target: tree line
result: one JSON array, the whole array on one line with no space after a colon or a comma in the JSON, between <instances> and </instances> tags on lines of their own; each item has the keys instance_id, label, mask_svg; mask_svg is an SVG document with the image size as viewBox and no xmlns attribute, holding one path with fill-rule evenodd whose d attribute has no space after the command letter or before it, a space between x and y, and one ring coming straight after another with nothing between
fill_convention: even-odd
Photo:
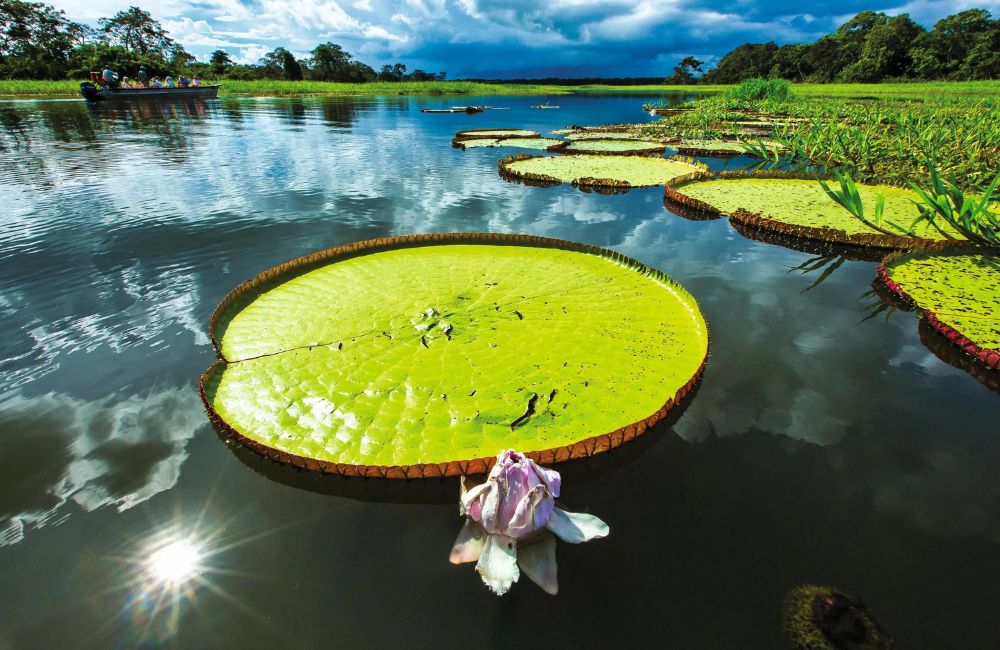
<instances>
[{"instance_id":1,"label":"tree line","mask_svg":"<svg viewBox=\"0 0 1000 650\"><path fill-rule=\"evenodd\" d=\"M941 19L929 30L916 23L906 14L889 16L881 12L863 11L839 27L835 32L809 44L746 43L737 47L722 57L714 68L701 74L704 62L688 56L675 67L673 76L666 78L667 83L708 83L729 84L756 77L777 78L798 82L876 83L886 81L925 80L976 80L1000 78L1000 20L994 20L988 10L969 9Z\"/></svg>"},{"instance_id":2,"label":"tree line","mask_svg":"<svg viewBox=\"0 0 1000 650\"><path fill-rule=\"evenodd\" d=\"M0 78L17 79L49 79L86 78L90 71L98 71L108 65L126 76L133 75L144 65L150 76L180 75L248 80L261 79L313 80L347 82L390 81L428 81L445 79L446 72L430 73L419 69L409 72L404 64L385 65L377 72L370 66L356 59L339 45L329 42L317 45L307 58L299 58L281 46L268 53L255 64L237 64L224 49L213 52L207 62L200 62L179 43L146 11L134 6L98 21L96 28L70 21L64 12L46 4L21 0L0 0Z\"/></svg>"}]
</instances>

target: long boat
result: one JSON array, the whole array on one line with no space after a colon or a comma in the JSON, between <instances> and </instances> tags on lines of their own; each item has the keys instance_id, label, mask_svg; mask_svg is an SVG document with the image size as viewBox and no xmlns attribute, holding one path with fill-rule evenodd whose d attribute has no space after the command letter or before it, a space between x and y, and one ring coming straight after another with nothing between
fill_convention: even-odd
<instances>
[{"instance_id":1,"label":"long boat","mask_svg":"<svg viewBox=\"0 0 1000 650\"><path fill-rule=\"evenodd\" d=\"M111 88L104 85L100 88L89 82L82 82L80 86L81 93L87 101L95 102L109 100L162 100L196 98L208 99L217 97L221 84L181 87L147 88Z\"/></svg>"}]
</instances>

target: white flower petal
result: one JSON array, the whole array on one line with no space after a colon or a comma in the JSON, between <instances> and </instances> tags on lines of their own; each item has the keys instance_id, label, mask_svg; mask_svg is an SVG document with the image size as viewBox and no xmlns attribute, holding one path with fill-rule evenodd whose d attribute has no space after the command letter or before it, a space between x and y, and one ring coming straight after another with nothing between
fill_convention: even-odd
<instances>
[{"instance_id":1,"label":"white flower petal","mask_svg":"<svg viewBox=\"0 0 1000 650\"><path fill-rule=\"evenodd\" d=\"M479 524L467 518L457 537L450 554L450 563L457 564L478 561L482 553L486 540L487 535Z\"/></svg>"},{"instance_id":2,"label":"white flower petal","mask_svg":"<svg viewBox=\"0 0 1000 650\"><path fill-rule=\"evenodd\" d=\"M517 553L516 542L513 538L503 535L489 535L476 567L486 585L497 595L503 595L509 590L512 584L518 580L520 574L517 564Z\"/></svg>"},{"instance_id":3,"label":"white flower petal","mask_svg":"<svg viewBox=\"0 0 1000 650\"><path fill-rule=\"evenodd\" d=\"M538 538L525 545L520 545L518 549L517 561L520 568L527 577L537 584L547 593L555 596L558 592L556 551L556 544L554 535L548 531L543 531Z\"/></svg>"},{"instance_id":4,"label":"white flower petal","mask_svg":"<svg viewBox=\"0 0 1000 650\"><path fill-rule=\"evenodd\" d=\"M609 532L609 526L600 519L592 515L583 513L574 513L555 508L545 526L563 540L570 543L580 543L607 536Z\"/></svg>"},{"instance_id":5,"label":"white flower petal","mask_svg":"<svg viewBox=\"0 0 1000 650\"><path fill-rule=\"evenodd\" d=\"M501 503L501 489L496 480L490 479L485 483L489 487L484 488L485 496L482 501L481 511L479 521L488 532L495 533L499 532L498 524L499 510Z\"/></svg>"}]
</instances>

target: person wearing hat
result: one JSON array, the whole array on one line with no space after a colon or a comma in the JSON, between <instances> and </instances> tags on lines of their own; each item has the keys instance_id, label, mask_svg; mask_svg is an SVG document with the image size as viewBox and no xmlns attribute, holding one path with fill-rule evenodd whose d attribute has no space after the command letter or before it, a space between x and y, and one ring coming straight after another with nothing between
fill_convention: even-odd
<instances>
[{"instance_id":1,"label":"person wearing hat","mask_svg":"<svg viewBox=\"0 0 1000 650\"><path fill-rule=\"evenodd\" d=\"M148 74L146 69L144 65L141 65L138 71L137 75L139 83L143 86L148 86Z\"/></svg>"},{"instance_id":2,"label":"person wearing hat","mask_svg":"<svg viewBox=\"0 0 1000 650\"><path fill-rule=\"evenodd\" d=\"M153 88L162 88L165 86L159 81L158 77L153 76L151 84L150 87Z\"/></svg>"},{"instance_id":3,"label":"person wearing hat","mask_svg":"<svg viewBox=\"0 0 1000 650\"><path fill-rule=\"evenodd\" d=\"M166 78L166 86L170 88L175 88L178 86L172 77L168 75Z\"/></svg>"}]
</instances>

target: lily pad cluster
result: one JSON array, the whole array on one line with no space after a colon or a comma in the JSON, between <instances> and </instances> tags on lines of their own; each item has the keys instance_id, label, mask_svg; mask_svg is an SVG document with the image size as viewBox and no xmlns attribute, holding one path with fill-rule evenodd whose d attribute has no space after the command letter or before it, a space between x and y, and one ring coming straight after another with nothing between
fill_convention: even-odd
<instances>
[{"instance_id":1,"label":"lily pad cluster","mask_svg":"<svg viewBox=\"0 0 1000 650\"><path fill-rule=\"evenodd\" d=\"M267 457L305 468L341 474L401 478L482 473L489 469L497 449L519 448L536 461L547 464L606 451L642 434L688 393L701 374L708 350L708 329L694 299L666 275L607 249L532 236L462 233L373 240L320 252L271 269L238 287L216 308L210 331L220 359L202 375L202 396L211 417L223 431Z\"/></svg>"}]
</instances>

